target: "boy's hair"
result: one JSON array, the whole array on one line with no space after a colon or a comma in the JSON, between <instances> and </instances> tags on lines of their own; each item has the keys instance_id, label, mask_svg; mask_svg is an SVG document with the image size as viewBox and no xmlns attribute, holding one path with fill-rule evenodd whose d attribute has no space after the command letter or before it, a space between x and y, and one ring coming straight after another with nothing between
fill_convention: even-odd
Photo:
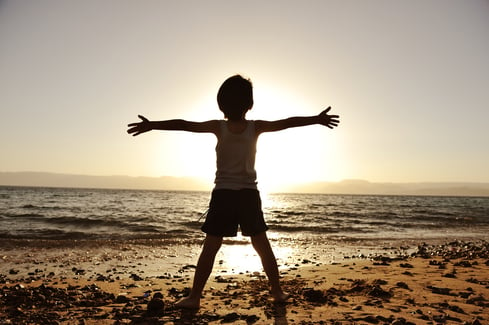
<instances>
[{"instance_id":1,"label":"boy's hair","mask_svg":"<svg viewBox=\"0 0 489 325\"><path fill-rule=\"evenodd\" d=\"M225 80L219 89L217 96L217 100L219 108L229 120L238 120L242 118L245 112L252 108L253 104L253 99L252 84L250 80L246 79L239 75L235 75Z\"/></svg>"}]
</instances>

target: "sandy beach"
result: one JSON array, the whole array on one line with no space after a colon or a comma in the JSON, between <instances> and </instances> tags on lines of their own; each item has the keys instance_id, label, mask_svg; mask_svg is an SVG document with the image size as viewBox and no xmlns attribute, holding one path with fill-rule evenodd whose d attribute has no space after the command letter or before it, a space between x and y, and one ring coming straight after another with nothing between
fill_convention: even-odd
<instances>
[{"instance_id":1,"label":"sandy beach","mask_svg":"<svg viewBox=\"0 0 489 325\"><path fill-rule=\"evenodd\" d=\"M131 243L113 242L102 247L98 242L88 243L71 242L70 246L55 241L41 243L37 242L4 240L0 244L0 324L279 324L489 324L489 243L482 241L470 242L456 241L444 244L419 244L408 249L392 247L386 254L357 254L345 255L327 263L314 253L282 263L280 267L283 286L292 296L286 304L275 304L270 300L267 281L263 272L233 272L217 265L207 284L199 311L183 311L174 308L173 303L186 293L193 277L195 257L199 247L180 247L178 251ZM165 260L178 266L165 272L157 267ZM172 258L179 259L180 263L172 263Z\"/></svg>"}]
</instances>

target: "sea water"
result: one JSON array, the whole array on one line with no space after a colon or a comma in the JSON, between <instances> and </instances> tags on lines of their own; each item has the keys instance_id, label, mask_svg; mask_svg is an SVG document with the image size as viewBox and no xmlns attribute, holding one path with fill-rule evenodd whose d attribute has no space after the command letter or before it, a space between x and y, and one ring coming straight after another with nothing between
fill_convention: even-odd
<instances>
[{"instance_id":1,"label":"sea water","mask_svg":"<svg viewBox=\"0 0 489 325\"><path fill-rule=\"evenodd\" d=\"M92 240L158 240L194 244L202 241L203 235L200 228L204 220L211 192L63 188L17 187L0 186L0 238L7 239ZM263 208L271 239L280 242L292 241L323 242L400 239L489 239L489 197L398 196L368 195L286 194L262 194ZM241 237L231 239L239 241Z\"/></svg>"}]
</instances>

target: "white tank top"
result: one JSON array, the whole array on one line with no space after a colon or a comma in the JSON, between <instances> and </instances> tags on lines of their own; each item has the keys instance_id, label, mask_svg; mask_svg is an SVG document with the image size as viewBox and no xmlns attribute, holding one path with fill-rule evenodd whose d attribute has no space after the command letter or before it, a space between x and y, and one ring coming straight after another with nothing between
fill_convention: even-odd
<instances>
[{"instance_id":1,"label":"white tank top","mask_svg":"<svg viewBox=\"0 0 489 325\"><path fill-rule=\"evenodd\" d=\"M223 120L220 123L220 133L216 148L216 162L217 168L215 182L215 189L230 189L234 190L245 189L257 189L255 165L255 161L257 137L255 131L254 121L247 121L247 125L243 132L239 133L232 133L228 128L227 122Z\"/></svg>"}]
</instances>

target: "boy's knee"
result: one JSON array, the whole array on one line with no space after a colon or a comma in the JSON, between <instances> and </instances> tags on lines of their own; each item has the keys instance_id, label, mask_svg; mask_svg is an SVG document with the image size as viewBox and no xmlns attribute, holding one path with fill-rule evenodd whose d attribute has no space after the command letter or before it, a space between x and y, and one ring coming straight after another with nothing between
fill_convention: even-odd
<instances>
[{"instance_id":1,"label":"boy's knee","mask_svg":"<svg viewBox=\"0 0 489 325\"><path fill-rule=\"evenodd\" d=\"M204 248L205 248L209 250L214 250L218 251L221 246L223 241L223 237L214 236L210 235L207 235L204 244Z\"/></svg>"},{"instance_id":2,"label":"boy's knee","mask_svg":"<svg viewBox=\"0 0 489 325\"><path fill-rule=\"evenodd\" d=\"M267 242L268 242L268 237L267 239L266 232L264 231L254 235L250 236L252 243Z\"/></svg>"},{"instance_id":3,"label":"boy's knee","mask_svg":"<svg viewBox=\"0 0 489 325\"><path fill-rule=\"evenodd\" d=\"M251 240L252 244L256 251L261 252L259 251L263 251L267 249L270 249L270 245L267 237L265 232L264 232L254 236L251 236Z\"/></svg>"}]
</instances>

